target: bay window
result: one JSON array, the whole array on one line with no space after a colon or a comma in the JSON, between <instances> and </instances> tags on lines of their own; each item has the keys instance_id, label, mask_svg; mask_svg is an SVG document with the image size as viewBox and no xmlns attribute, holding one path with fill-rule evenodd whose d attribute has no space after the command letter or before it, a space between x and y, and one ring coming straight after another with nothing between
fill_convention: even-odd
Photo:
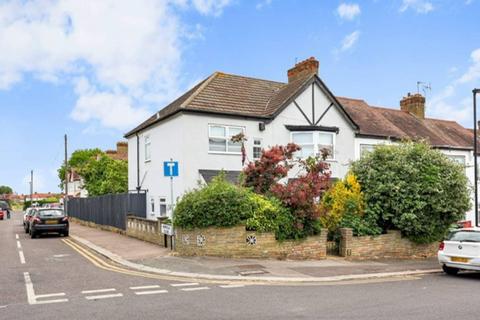
<instances>
[{"instance_id":1,"label":"bay window","mask_svg":"<svg viewBox=\"0 0 480 320\"><path fill-rule=\"evenodd\" d=\"M292 132L291 137L292 142L300 146L301 150L296 153L296 156L302 158L307 158L311 156L321 155L323 149L328 152L327 160L334 160L335 144L335 134L330 132L320 132L316 131L314 132Z\"/></svg>"}]
</instances>

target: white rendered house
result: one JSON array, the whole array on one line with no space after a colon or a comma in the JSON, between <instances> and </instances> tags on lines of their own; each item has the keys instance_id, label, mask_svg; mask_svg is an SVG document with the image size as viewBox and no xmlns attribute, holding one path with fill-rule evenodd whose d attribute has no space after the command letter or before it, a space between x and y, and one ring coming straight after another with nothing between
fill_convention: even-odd
<instances>
[{"instance_id":1,"label":"white rendered house","mask_svg":"<svg viewBox=\"0 0 480 320\"><path fill-rule=\"evenodd\" d=\"M171 191L170 178L164 176L163 163L171 159L179 162L179 176L173 179L173 203L188 190L208 181L221 170L225 171L228 178L235 180L242 169L240 144L230 142L230 137L243 131L246 137L247 162L258 158L262 149L293 142L303 147L299 156L306 157L317 153L325 147L331 151L329 159L333 178L342 178L348 171L350 162L360 157L363 152L367 152L379 143L392 143L406 137L427 139L433 146L440 149L454 160L465 164L467 177L473 182L473 133L455 122L425 118L425 98L418 94L405 96L401 102L401 109L373 107L362 100L336 97L318 76L318 61L311 58L297 64L288 71L288 83L283 83L216 72L125 135L128 140L129 189L147 189L147 217L154 218L164 215L171 215ZM469 213L466 219L472 219Z\"/></svg>"}]
</instances>

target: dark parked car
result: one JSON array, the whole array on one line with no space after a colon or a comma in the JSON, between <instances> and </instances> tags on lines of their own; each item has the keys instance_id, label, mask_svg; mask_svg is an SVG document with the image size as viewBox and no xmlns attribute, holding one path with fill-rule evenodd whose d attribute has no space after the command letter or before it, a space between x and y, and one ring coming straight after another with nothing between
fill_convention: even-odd
<instances>
[{"instance_id":1,"label":"dark parked car","mask_svg":"<svg viewBox=\"0 0 480 320\"><path fill-rule=\"evenodd\" d=\"M63 210L54 208L36 208L33 210L33 214L29 224L29 233L32 239L43 233L51 233L55 232L65 236L69 236L69 223L68 218Z\"/></svg>"}]
</instances>

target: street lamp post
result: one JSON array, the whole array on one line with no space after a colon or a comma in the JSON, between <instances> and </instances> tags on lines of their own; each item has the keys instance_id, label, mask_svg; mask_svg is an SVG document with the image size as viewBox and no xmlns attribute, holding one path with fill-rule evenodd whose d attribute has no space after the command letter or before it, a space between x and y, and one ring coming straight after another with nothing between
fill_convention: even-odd
<instances>
[{"instance_id":1,"label":"street lamp post","mask_svg":"<svg viewBox=\"0 0 480 320\"><path fill-rule=\"evenodd\" d=\"M478 226L479 219L478 214L478 179L477 156L477 128L476 97L477 93L480 93L480 88L475 88L477 89L473 89L473 109L474 121L474 190L475 208L474 212L475 212L474 222L476 227Z\"/></svg>"}]
</instances>

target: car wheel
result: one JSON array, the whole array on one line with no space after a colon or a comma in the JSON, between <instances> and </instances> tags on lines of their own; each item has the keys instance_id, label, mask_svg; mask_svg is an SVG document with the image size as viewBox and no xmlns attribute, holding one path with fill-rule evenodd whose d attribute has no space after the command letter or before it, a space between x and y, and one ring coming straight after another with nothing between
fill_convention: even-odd
<instances>
[{"instance_id":1,"label":"car wheel","mask_svg":"<svg viewBox=\"0 0 480 320\"><path fill-rule=\"evenodd\" d=\"M459 271L459 269L451 267L449 267L445 265L443 265L442 268L445 273L449 275L457 275Z\"/></svg>"},{"instance_id":2,"label":"car wheel","mask_svg":"<svg viewBox=\"0 0 480 320\"><path fill-rule=\"evenodd\" d=\"M31 239L34 239L36 236L37 235L35 231L34 231L30 228L29 232Z\"/></svg>"},{"instance_id":3,"label":"car wheel","mask_svg":"<svg viewBox=\"0 0 480 320\"><path fill-rule=\"evenodd\" d=\"M69 235L69 231L65 231L63 234L64 237L68 237Z\"/></svg>"}]
</instances>

